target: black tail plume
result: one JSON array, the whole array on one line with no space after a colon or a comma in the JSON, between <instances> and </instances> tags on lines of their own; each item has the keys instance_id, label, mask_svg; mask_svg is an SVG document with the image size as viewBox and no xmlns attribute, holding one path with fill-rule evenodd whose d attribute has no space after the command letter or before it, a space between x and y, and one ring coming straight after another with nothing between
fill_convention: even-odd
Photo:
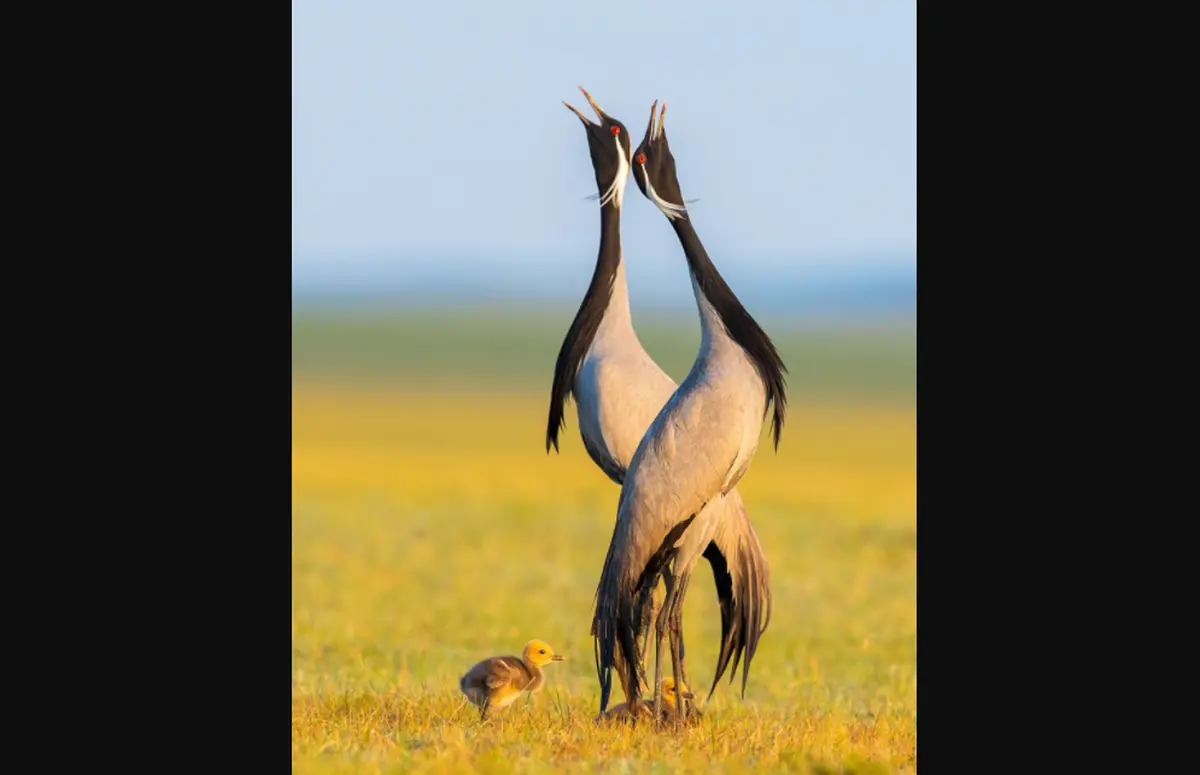
<instances>
[{"instance_id":1,"label":"black tail plume","mask_svg":"<svg viewBox=\"0 0 1200 775\"><path fill-rule=\"evenodd\" d=\"M744 699L750 665L757 649L758 641L769 623L771 612L771 595L769 585L769 570L753 534L741 537L736 548L737 567L731 569L729 561L715 542L710 542L703 555L709 562L713 571L721 617L722 636L716 671L709 694L710 700L732 659L730 674L731 683L736 675L739 662L743 665L741 694Z\"/></svg>"}]
</instances>

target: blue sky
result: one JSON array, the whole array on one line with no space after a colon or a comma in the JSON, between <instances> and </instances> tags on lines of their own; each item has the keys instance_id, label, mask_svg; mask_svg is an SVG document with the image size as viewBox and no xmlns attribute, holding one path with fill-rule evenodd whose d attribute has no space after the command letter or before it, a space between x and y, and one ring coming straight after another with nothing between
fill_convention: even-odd
<instances>
[{"instance_id":1,"label":"blue sky","mask_svg":"<svg viewBox=\"0 0 1200 775\"><path fill-rule=\"evenodd\" d=\"M914 261L916 238L916 43L915 2L837 0L743 3L514 0L502 3L293 0L292 241L294 259L336 261L362 254L393 254L414 262L423 252L467 256L469 260L565 254L593 260L599 228L594 184L583 127L561 103L564 98L589 114L579 84L640 138L654 99L668 100L667 124L685 197L697 199L692 219L717 263L852 254L886 254ZM622 224L625 252L677 263L678 243L663 217L629 181Z\"/></svg>"}]
</instances>

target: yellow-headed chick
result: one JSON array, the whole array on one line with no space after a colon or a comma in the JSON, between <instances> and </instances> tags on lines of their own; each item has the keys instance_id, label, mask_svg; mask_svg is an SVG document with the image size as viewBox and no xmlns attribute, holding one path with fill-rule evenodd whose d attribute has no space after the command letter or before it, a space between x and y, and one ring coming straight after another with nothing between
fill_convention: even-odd
<instances>
[{"instance_id":1,"label":"yellow-headed chick","mask_svg":"<svg viewBox=\"0 0 1200 775\"><path fill-rule=\"evenodd\" d=\"M544 681L542 666L551 662L564 661L565 657L555 653L551 647L543 641L534 639L525 646L521 657L509 656L493 657L479 662L460 678L460 689L472 703L481 709L481 720L485 718L490 708L502 708L512 703L523 692L535 693L542 688Z\"/></svg>"},{"instance_id":2,"label":"yellow-headed chick","mask_svg":"<svg viewBox=\"0 0 1200 775\"><path fill-rule=\"evenodd\" d=\"M661 681L663 708L663 719L673 719L676 706L675 685L673 677L665 677ZM609 709L597 717L596 721L630 721L633 717L627 703L622 703ZM636 714L638 718L653 719L653 698L638 700ZM685 685L681 685L680 697L690 700L694 700L694 695ZM699 712L693 708L695 715L690 714L689 723L698 720Z\"/></svg>"}]
</instances>

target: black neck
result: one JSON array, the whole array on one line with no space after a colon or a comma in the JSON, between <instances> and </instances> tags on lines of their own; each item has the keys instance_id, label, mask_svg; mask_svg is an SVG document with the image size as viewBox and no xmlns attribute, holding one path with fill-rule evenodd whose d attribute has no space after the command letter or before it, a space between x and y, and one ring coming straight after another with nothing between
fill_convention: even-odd
<instances>
[{"instance_id":1,"label":"black neck","mask_svg":"<svg viewBox=\"0 0 1200 775\"><path fill-rule=\"evenodd\" d=\"M551 446L558 450L558 433L565 424L564 408L566 400L573 390L574 378L593 340L610 302L613 282L621 260L620 219L620 207L613 201L601 207L601 230L599 251L591 282L573 321L562 343L556 363L550 402L546 444L547 452Z\"/></svg>"},{"instance_id":2,"label":"black neck","mask_svg":"<svg viewBox=\"0 0 1200 775\"><path fill-rule=\"evenodd\" d=\"M709 257L692 224L690 217L684 217L670 221L682 246L690 271L701 283L703 288L703 280L714 280L726 287L723 279Z\"/></svg>"},{"instance_id":3,"label":"black neck","mask_svg":"<svg viewBox=\"0 0 1200 775\"><path fill-rule=\"evenodd\" d=\"M620 225L621 210L614 201L603 206L600 213L601 229L599 250L594 274L584 302L597 291L598 280L605 280L599 284L603 290L603 308L607 308L607 302L611 292L612 281L621 260L621 248Z\"/></svg>"},{"instance_id":4,"label":"black neck","mask_svg":"<svg viewBox=\"0 0 1200 775\"><path fill-rule=\"evenodd\" d=\"M773 421L774 442L777 449L786 410L785 375L786 368L770 339L736 297L712 262L694 228L689 215L671 221L683 249L691 273L700 292L714 309L727 335L743 350L754 365L764 385L766 396L765 413L773 403L774 409Z\"/></svg>"}]
</instances>

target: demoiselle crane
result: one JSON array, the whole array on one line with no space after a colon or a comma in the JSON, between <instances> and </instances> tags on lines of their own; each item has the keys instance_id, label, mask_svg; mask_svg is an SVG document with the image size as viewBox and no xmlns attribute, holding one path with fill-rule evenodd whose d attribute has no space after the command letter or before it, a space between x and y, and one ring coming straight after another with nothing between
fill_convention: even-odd
<instances>
[{"instance_id":1,"label":"demoiselle crane","mask_svg":"<svg viewBox=\"0 0 1200 775\"><path fill-rule=\"evenodd\" d=\"M545 447L558 449L559 433L564 426L566 398L574 394L582 442L591 459L612 481L622 485L630 461L645 432L677 386L644 350L633 328L620 239L620 214L632 156L629 134L622 123L608 115L584 89L580 88L601 123L594 123L568 103L564 103L584 123L601 204L601 231L599 252L591 282L558 354L552 387ZM769 622L771 602L768 565L737 489L710 505L720 525L704 553L713 569L722 621L722 638L713 690L732 659L734 674L744 652L743 691L757 643ZM626 698L632 696L626 681L627 672L640 678L642 672L617 669ZM652 596L640 629L645 631L655 612ZM644 661L647 638L640 650L639 664Z\"/></svg>"},{"instance_id":2,"label":"demoiselle crane","mask_svg":"<svg viewBox=\"0 0 1200 775\"><path fill-rule=\"evenodd\" d=\"M627 672L622 683L635 694L627 701L636 705L641 688L636 640L651 591L662 575L668 593L656 618L654 697L655 717L661 713L662 641L668 630L675 687L687 684L680 653L682 603L694 565L727 524L720 518L754 457L764 420L773 406L772 426L777 449L786 411L785 367L771 340L748 313L713 265L694 229L683 199L662 121L666 103L655 127L655 102L644 138L634 153L632 173L641 192L662 211L675 230L685 254L701 325L701 345L689 374L656 415L626 468L613 534L598 587L592 631L601 690L601 712L608 706L613 667ZM677 696L677 714L686 712Z\"/></svg>"}]
</instances>

